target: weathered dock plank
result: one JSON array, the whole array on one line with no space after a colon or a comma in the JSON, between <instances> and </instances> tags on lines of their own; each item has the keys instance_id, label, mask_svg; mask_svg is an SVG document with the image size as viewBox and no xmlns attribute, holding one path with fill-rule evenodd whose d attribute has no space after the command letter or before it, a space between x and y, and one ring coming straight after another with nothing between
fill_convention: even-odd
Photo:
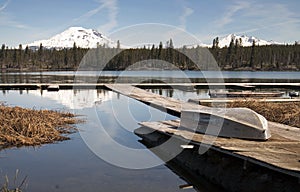
<instances>
[{"instance_id":1,"label":"weathered dock plank","mask_svg":"<svg viewBox=\"0 0 300 192\"><path fill-rule=\"evenodd\" d=\"M181 110L182 110L184 106L186 109L198 109L199 106L196 105L191 103L187 103L183 101L176 99L172 98L168 98L149 92L135 87L127 84L105 84L106 87L116 92L124 95L142 102L149 105L167 112L173 115L180 117ZM200 108L206 108L208 107L200 106Z\"/></svg>"},{"instance_id":2,"label":"weathered dock plank","mask_svg":"<svg viewBox=\"0 0 300 192\"><path fill-rule=\"evenodd\" d=\"M245 138L267 139L270 135L267 127L267 123L265 119L251 110L241 109L215 109L208 107L187 102L176 99L164 97L132 86L124 84L107 84L106 87L114 91L135 99L176 116L181 117L183 114L190 113L196 114L187 117L186 121L182 121L182 126L196 129L200 132L205 132L208 126L210 126L209 130L212 134L217 133L222 136L232 135L232 137ZM224 125L227 128L219 128L217 121L224 121ZM209 125L206 119L213 118L216 125L211 124ZM246 131L238 131L241 129L248 130ZM240 114L238 119L236 113ZM202 126L198 126L201 124ZM248 127L248 129L244 128ZM255 119L256 121L252 120Z\"/></svg>"},{"instance_id":3,"label":"weathered dock plank","mask_svg":"<svg viewBox=\"0 0 300 192\"><path fill-rule=\"evenodd\" d=\"M187 141L191 141L192 144L198 145L201 143L205 144L210 145L211 138L215 140L211 147L214 150L220 151L227 154L232 155L237 157L251 162L271 169L286 174L293 176L300 177L300 140L296 140L283 137L275 133L272 134L272 139L262 142L255 141L230 138L215 137L198 133L194 133L186 130L182 130L178 129L179 125L179 120L177 121L149 122L145 122L139 123L143 126L170 136L174 136ZM291 132L299 136L300 130L296 130L289 126Z\"/></svg>"},{"instance_id":4,"label":"weathered dock plank","mask_svg":"<svg viewBox=\"0 0 300 192\"><path fill-rule=\"evenodd\" d=\"M300 129L272 122L268 122L268 126L272 135L272 137L267 141L263 142L221 137L217 137L212 146L214 149L230 155L250 161L254 163L271 169L283 173L298 177L300 178ZM186 102L171 98L168 98L155 94L146 91L129 85L109 84L104 85L114 91L142 102L180 117L180 114L183 109L207 109L206 107ZM166 122L147 122L141 123L141 125L161 132L165 134L176 135L181 138L198 143L205 143L207 140L210 145L210 139L215 137L184 130L176 130L180 123L179 121L168 121Z\"/></svg>"},{"instance_id":5,"label":"weathered dock plank","mask_svg":"<svg viewBox=\"0 0 300 192\"><path fill-rule=\"evenodd\" d=\"M167 134L145 127L141 127L135 130L135 134L142 138L141 143L145 145L148 149L161 159L167 161L166 156L172 159L166 162L167 166L190 184L202 191L202 189L196 187L204 185L202 183L199 185L199 181L207 180L214 184L217 187L223 187L213 191L216 191L242 191L248 192L257 191L272 191L276 192L289 191L298 192L300 187L299 178L276 170L267 168L266 166L273 166L268 164L264 166L258 163L253 163L253 159L235 153L227 154L228 150L224 150L216 147L209 148L207 152L203 154L199 154L200 145L196 142L187 140L179 136L172 134ZM187 175L183 175L182 172L176 173L177 169L186 171ZM192 148L188 148L182 149L182 145L194 146ZM168 145L169 141L172 141L171 145ZM178 149L182 150L179 154ZM259 162L261 161L255 160L255 162ZM170 166L170 164L176 166Z\"/></svg>"}]
</instances>

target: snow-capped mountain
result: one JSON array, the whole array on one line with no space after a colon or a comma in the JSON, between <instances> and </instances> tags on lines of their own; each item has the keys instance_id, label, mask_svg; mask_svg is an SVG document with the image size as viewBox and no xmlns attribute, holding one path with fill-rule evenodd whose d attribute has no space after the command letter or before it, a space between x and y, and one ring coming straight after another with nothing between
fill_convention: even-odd
<instances>
[{"instance_id":1,"label":"snow-capped mountain","mask_svg":"<svg viewBox=\"0 0 300 192\"><path fill-rule=\"evenodd\" d=\"M32 48L39 47L41 43L45 48L72 48L75 42L77 47L86 48L96 48L98 43L100 45L105 45L109 47L116 47L116 43L97 31L93 29L88 29L81 27L71 27L61 33L54 36L47 40L43 40L35 41L27 46Z\"/></svg>"},{"instance_id":2,"label":"snow-capped mountain","mask_svg":"<svg viewBox=\"0 0 300 192\"><path fill-rule=\"evenodd\" d=\"M271 40L271 41L262 40L252 36L249 37L245 35L241 35L231 34L224 37L219 38L219 47L222 47L220 48L227 46L227 47L229 46L232 38L235 44L236 39L239 40L241 39L241 45L244 46L252 46L254 40L256 45L261 45L259 46L265 45L278 44L282 44L277 42Z\"/></svg>"},{"instance_id":3,"label":"snow-capped mountain","mask_svg":"<svg viewBox=\"0 0 300 192\"><path fill-rule=\"evenodd\" d=\"M117 47L117 42L110 39L104 35L93 29L88 29L81 27L71 27L61 33L54 36L49 39L45 40L34 41L33 43L27 44L29 48L35 49L39 48L41 43L45 48L59 48L57 49L66 48L72 48L75 42L77 47L86 48L96 48L98 44L101 45L105 45L109 47ZM241 46L252 46L253 41L255 41L256 45L261 45L282 44L274 41L270 41L262 40L252 36L249 37L245 35L230 34L224 37L219 37L219 47L224 47L229 45L232 39L236 42L236 39L241 40ZM205 47L212 47L212 45L205 44L201 44L198 46ZM129 47L121 45L121 48L127 48ZM187 47L194 47L197 45L190 45Z\"/></svg>"}]
</instances>

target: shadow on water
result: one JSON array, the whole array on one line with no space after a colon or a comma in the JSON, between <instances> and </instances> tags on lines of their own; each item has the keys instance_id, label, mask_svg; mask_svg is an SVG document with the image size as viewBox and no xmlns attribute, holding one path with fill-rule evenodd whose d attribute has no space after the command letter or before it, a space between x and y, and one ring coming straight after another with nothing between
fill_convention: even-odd
<instances>
[{"instance_id":1,"label":"shadow on water","mask_svg":"<svg viewBox=\"0 0 300 192\"><path fill-rule=\"evenodd\" d=\"M194 148L185 148L175 157L166 163L167 167L186 181L188 185L182 185L185 187L193 186L196 191L242 191L246 192L259 191L272 191L276 192L287 191L299 191L300 184L297 177L295 177L280 173L254 163L247 161L246 164L244 160L217 150L210 148L203 154L199 154L199 143L193 142L189 142ZM165 161L177 154L178 149L182 148L182 145L186 145L186 141L181 137L173 137L167 134L144 127L141 127L135 130L135 134L143 139L139 141L146 146L149 150L161 159ZM169 142L171 138L172 137L172 143Z\"/></svg>"},{"instance_id":2,"label":"shadow on water","mask_svg":"<svg viewBox=\"0 0 300 192\"><path fill-rule=\"evenodd\" d=\"M211 192L226 191L225 189L216 186L210 182L205 178L192 171L186 166L179 161L178 159L182 158L183 154L181 153L176 157L165 163L166 168L167 167L173 172L186 182L187 183L179 186L177 187L180 189L188 189L192 188L199 192L206 192L210 191ZM141 140L138 141L144 145L157 156L163 160L168 159L169 159L168 154L163 150L151 150L151 148L156 147L158 146L154 144L155 143L149 141L146 136Z\"/></svg>"}]
</instances>

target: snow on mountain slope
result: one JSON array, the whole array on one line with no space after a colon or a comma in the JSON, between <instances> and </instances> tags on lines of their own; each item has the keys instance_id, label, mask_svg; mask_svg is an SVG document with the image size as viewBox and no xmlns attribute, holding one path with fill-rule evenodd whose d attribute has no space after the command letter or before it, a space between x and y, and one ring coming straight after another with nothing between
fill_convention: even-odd
<instances>
[{"instance_id":1,"label":"snow on mountain slope","mask_svg":"<svg viewBox=\"0 0 300 192\"><path fill-rule=\"evenodd\" d=\"M70 27L70 28L66 30L61 33L54 36L47 40L34 41L33 43L28 44L28 46L32 48L41 46L39 45L41 44L47 48L72 48L75 42L77 47L86 48L96 48L98 43L100 45L104 45L111 47L116 47L116 43L111 40L97 31L92 29L86 29L82 27Z\"/></svg>"},{"instance_id":2,"label":"snow on mountain slope","mask_svg":"<svg viewBox=\"0 0 300 192\"><path fill-rule=\"evenodd\" d=\"M91 29L86 29L82 27L71 27L61 33L54 36L47 40L34 41L34 42L27 45L31 48L36 49L42 44L44 48L72 48L75 42L77 47L86 48L96 48L98 43L100 45L105 45L109 47L117 47L117 43L95 30ZM256 45L261 45L282 44L277 42L271 41L262 40L252 36L249 37L245 35L239 35L231 34L224 37L219 37L219 47L223 47L228 46L233 38L235 44L236 39L241 40L241 46L252 46L253 41L255 41ZM198 45L204 47L210 47L213 45L203 44ZM121 45L121 48L129 48L129 47ZM186 47L194 47L197 45L190 45Z\"/></svg>"},{"instance_id":3,"label":"snow on mountain slope","mask_svg":"<svg viewBox=\"0 0 300 192\"><path fill-rule=\"evenodd\" d=\"M220 48L227 46L227 47L229 46L232 39L233 39L235 44L236 39L239 40L241 39L241 45L244 46L252 46L254 40L256 45L261 45L259 46L265 45L278 44L282 44L277 42L271 41L262 40L252 36L249 37L244 35L238 36L240 35L231 34L230 35L223 37L219 38L219 47L222 47Z\"/></svg>"}]
</instances>

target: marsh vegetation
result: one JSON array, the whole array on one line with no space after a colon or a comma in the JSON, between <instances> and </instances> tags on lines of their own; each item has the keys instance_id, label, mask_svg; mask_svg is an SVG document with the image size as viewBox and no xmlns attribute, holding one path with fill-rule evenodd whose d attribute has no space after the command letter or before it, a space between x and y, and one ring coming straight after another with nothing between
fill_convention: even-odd
<instances>
[{"instance_id":1,"label":"marsh vegetation","mask_svg":"<svg viewBox=\"0 0 300 192\"><path fill-rule=\"evenodd\" d=\"M52 143L58 141L68 140L69 139L66 134L69 134L76 131L75 127L71 125L80 121L74 117L75 115L67 112L63 112L48 110L43 110L29 109L18 107L12 107L1 104L0 107L0 147L3 148L15 146L17 147L22 146L32 146L39 145L47 143Z\"/></svg>"},{"instance_id":2,"label":"marsh vegetation","mask_svg":"<svg viewBox=\"0 0 300 192\"><path fill-rule=\"evenodd\" d=\"M267 120L284 124L291 126L298 127L300 128L300 102L280 102L276 103L272 102L260 102L253 99L249 99L245 101L241 101L237 100L236 102L229 103L228 102L227 107L244 107L249 108L264 116Z\"/></svg>"}]
</instances>

